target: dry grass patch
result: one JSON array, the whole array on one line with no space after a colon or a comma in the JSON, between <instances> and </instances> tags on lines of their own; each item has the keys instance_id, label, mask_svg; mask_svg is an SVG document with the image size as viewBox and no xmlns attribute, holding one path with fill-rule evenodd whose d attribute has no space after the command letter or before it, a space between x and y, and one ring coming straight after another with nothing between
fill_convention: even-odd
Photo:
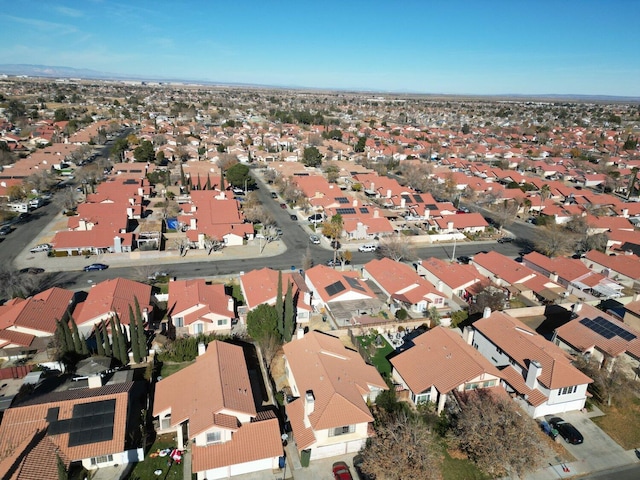
<instances>
[{"instance_id":1,"label":"dry grass patch","mask_svg":"<svg viewBox=\"0 0 640 480\"><path fill-rule=\"evenodd\" d=\"M599 406L605 415L601 417L593 418L593 421L626 450L636 448L640 443L640 399L635 398L622 406L613 405L610 407L603 405Z\"/></svg>"}]
</instances>

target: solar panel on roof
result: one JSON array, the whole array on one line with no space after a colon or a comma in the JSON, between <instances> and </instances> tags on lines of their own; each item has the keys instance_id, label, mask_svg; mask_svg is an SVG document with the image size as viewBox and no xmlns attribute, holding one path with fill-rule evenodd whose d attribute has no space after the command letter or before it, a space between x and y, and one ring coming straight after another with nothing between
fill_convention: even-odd
<instances>
[{"instance_id":1,"label":"solar panel on roof","mask_svg":"<svg viewBox=\"0 0 640 480\"><path fill-rule=\"evenodd\" d=\"M344 277L347 282L351 287L360 291L365 291L365 290L362 286L357 280L357 279L350 277Z\"/></svg>"},{"instance_id":2,"label":"solar panel on roof","mask_svg":"<svg viewBox=\"0 0 640 480\"><path fill-rule=\"evenodd\" d=\"M630 341L636 338L636 335L626 330L620 326L603 317L599 316L593 319L585 318L579 322L591 330L607 339L611 339L615 336L618 336L627 341Z\"/></svg>"},{"instance_id":3,"label":"solar panel on roof","mask_svg":"<svg viewBox=\"0 0 640 480\"><path fill-rule=\"evenodd\" d=\"M342 291L346 290L345 286L340 282L342 281L338 281L325 287L325 290L329 296L332 296Z\"/></svg>"},{"instance_id":4,"label":"solar panel on roof","mask_svg":"<svg viewBox=\"0 0 640 480\"><path fill-rule=\"evenodd\" d=\"M436 210L438 209L437 205L433 204L427 204L426 207L431 210Z\"/></svg>"},{"instance_id":5,"label":"solar panel on roof","mask_svg":"<svg viewBox=\"0 0 640 480\"><path fill-rule=\"evenodd\" d=\"M414 201L417 203L423 203L423 199L421 195L415 194L413 194Z\"/></svg>"},{"instance_id":6,"label":"solar panel on roof","mask_svg":"<svg viewBox=\"0 0 640 480\"><path fill-rule=\"evenodd\" d=\"M408 194L405 194L401 195L401 198L405 200L407 202L411 202L411 198Z\"/></svg>"},{"instance_id":7,"label":"solar panel on roof","mask_svg":"<svg viewBox=\"0 0 640 480\"><path fill-rule=\"evenodd\" d=\"M369 209L366 207L360 207L359 209L360 213L364 214L368 214L369 213Z\"/></svg>"},{"instance_id":8,"label":"solar panel on roof","mask_svg":"<svg viewBox=\"0 0 640 480\"><path fill-rule=\"evenodd\" d=\"M50 422L47 432L48 435L56 435L64 433L69 433L69 447L70 447L111 440L113 436L116 399L105 400L74 405L71 418L58 421ZM52 408L49 412L53 416Z\"/></svg>"},{"instance_id":9,"label":"solar panel on roof","mask_svg":"<svg viewBox=\"0 0 640 480\"><path fill-rule=\"evenodd\" d=\"M346 197L335 197L335 199L338 203L343 204L348 204L349 202L348 198Z\"/></svg>"},{"instance_id":10,"label":"solar panel on roof","mask_svg":"<svg viewBox=\"0 0 640 480\"><path fill-rule=\"evenodd\" d=\"M51 407L53 408L49 408L46 417L46 421L49 423L53 422L58 420L59 411L59 407Z\"/></svg>"},{"instance_id":11,"label":"solar panel on roof","mask_svg":"<svg viewBox=\"0 0 640 480\"><path fill-rule=\"evenodd\" d=\"M356 210L353 208L337 208L336 211L337 214L343 215L347 215L351 214L351 215L356 213Z\"/></svg>"}]
</instances>

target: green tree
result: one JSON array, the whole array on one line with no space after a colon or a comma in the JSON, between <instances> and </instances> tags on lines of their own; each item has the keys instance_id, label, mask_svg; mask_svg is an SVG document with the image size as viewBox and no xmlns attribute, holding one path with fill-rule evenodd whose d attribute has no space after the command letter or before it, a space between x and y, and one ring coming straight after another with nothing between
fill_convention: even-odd
<instances>
[{"instance_id":1,"label":"green tree","mask_svg":"<svg viewBox=\"0 0 640 480\"><path fill-rule=\"evenodd\" d=\"M61 455L56 454L57 462L57 468L58 480L68 480L69 478L68 471L66 467L65 463L60 456Z\"/></svg>"},{"instance_id":2,"label":"green tree","mask_svg":"<svg viewBox=\"0 0 640 480\"><path fill-rule=\"evenodd\" d=\"M284 325L283 327L284 331L283 340L286 342L290 342L292 338L293 331L295 322L294 317L295 313L294 309L292 289L292 283L287 281L288 285L284 302Z\"/></svg>"},{"instance_id":3,"label":"green tree","mask_svg":"<svg viewBox=\"0 0 640 480\"><path fill-rule=\"evenodd\" d=\"M69 315L67 312L61 321L61 326L62 330L65 340L66 349L63 353L71 351L75 351L75 344L72 333L69 327L68 322Z\"/></svg>"},{"instance_id":4,"label":"green tree","mask_svg":"<svg viewBox=\"0 0 640 480\"><path fill-rule=\"evenodd\" d=\"M77 326L73 318L70 319L71 325L71 327L73 343L74 351L79 354L82 353L83 348L82 347L82 340L79 333Z\"/></svg>"},{"instance_id":5,"label":"green tree","mask_svg":"<svg viewBox=\"0 0 640 480\"><path fill-rule=\"evenodd\" d=\"M305 147L303 154L302 163L306 166L311 167L315 167L319 166L322 162L322 155L319 151L315 146Z\"/></svg>"},{"instance_id":6,"label":"green tree","mask_svg":"<svg viewBox=\"0 0 640 480\"><path fill-rule=\"evenodd\" d=\"M322 225L322 234L327 237L331 239L333 243L334 255L334 262L337 260L338 240L342 235L343 227L343 217L339 214L334 214L328 222L324 222Z\"/></svg>"},{"instance_id":7,"label":"green tree","mask_svg":"<svg viewBox=\"0 0 640 480\"><path fill-rule=\"evenodd\" d=\"M137 323L134 315L132 306L129 304L129 319L131 342L131 347L134 360L135 363L140 363L142 359L139 348L138 337L138 332Z\"/></svg>"},{"instance_id":8,"label":"green tree","mask_svg":"<svg viewBox=\"0 0 640 480\"><path fill-rule=\"evenodd\" d=\"M232 186L236 187L240 187L244 188L245 180L247 183L247 187L256 185L251 175L249 167L246 165L241 163L237 163L226 170L226 179Z\"/></svg>"},{"instance_id":9,"label":"green tree","mask_svg":"<svg viewBox=\"0 0 640 480\"><path fill-rule=\"evenodd\" d=\"M119 316L116 313L115 318L115 325L119 339L118 340L118 357L123 365L128 365L129 361L128 348L128 342L126 334L124 328L121 323Z\"/></svg>"},{"instance_id":10,"label":"green tree","mask_svg":"<svg viewBox=\"0 0 640 480\"><path fill-rule=\"evenodd\" d=\"M134 157L137 162L141 162L150 163L154 162L155 158L155 153L154 148L152 142L147 140L143 140L134 150Z\"/></svg>"},{"instance_id":11,"label":"green tree","mask_svg":"<svg viewBox=\"0 0 640 480\"><path fill-rule=\"evenodd\" d=\"M61 320L56 320L56 329L55 336L57 340L58 344L59 352L59 356L63 356L67 352L73 349L73 346L69 346L66 334Z\"/></svg>"},{"instance_id":12,"label":"green tree","mask_svg":"<svg viewBox=\"0 0 640 480\"><path fill-rule=\"evenodd\" d=\"M282 271L278 271L278 278L276 298L275 308L277 313L278 319L277 328L280 338L284 338L284 308L282 292L283 288L282 279Z\"/></svg>"},{"instance_id":13,"label":"green tree","mask_svg":"<svg viewBox=\"0 0 640 480\"><path fill-rule=\"evenodd\" d=\"M367 138L364 136L360 136L354 148L354 152L361 153L365 151L365 149Z\"/></svg>"},{"instance_id":14,"label":"green tree","mask_svg":"<svg viewBox=\"0 0 640 480\"><path fill-rule=\"evenodd\" d=\"M58 122L63 121L67 121L70 119L69 114L67 110L63 108L59 108L55 110L54 115L54 121Z\"/></svg>"},{"instance_id":15,"label":"green tree","mask_svg":"<svg viewBox=\"0 0 640 480\"><path fill-rule=\"evenodd\" d=\"M101 330L99 326L96 326L94 336L95 334L96 346L97 354L100 356L105 356L104 339L103 341Z\"/></svg>"},{"instance_id":16,"label":"green tree","mask_svg":"<svg viewBox=\"0 0 640 480\"><path fill-rule=\"evenodd\" d=\"M148 351L147 340L144 325L144 321L142 313L137 297L134 297L135 309L135 318L137 327L137 331L138 347L141 355L145 359L148 355Z\"/></svg>"},{"instance_id":17,"label":"green tree","mask_svg":"<svg viewBox=\"0 0 640 480\"><path fill-rule=\"evenodd\" d=\"M102 319L101 323L101 327L100 328L102 333L102 337L104 341L104 346L105 356L110 357L113 355L110 341L109 336L105 322Z\"/></svg>"},{"instance_id":18,"label":"green tree","mask_svg":"<svg viewBox=\"0 0 640 480\"><path fill-rule=\"evenodd\" d=\"M125 138L118 138L114 143L112 149L111 147L110 156L112 158L118 158L118 159L122 156L123 152L127 151L129 147L129 141Z\"/></svg>"},{"instance_id":19,"label":"green tree","mask_svg":"<svg viewBox=\"0 0 640 480\"><path fill-rule=\"evenodd\" d=\"M262 304L247 313L247 332L255 341L261 341L270 336L275 336L279 338L278 331L278 315L275 307L266 304Z\"/></svg>"}]
</instances>

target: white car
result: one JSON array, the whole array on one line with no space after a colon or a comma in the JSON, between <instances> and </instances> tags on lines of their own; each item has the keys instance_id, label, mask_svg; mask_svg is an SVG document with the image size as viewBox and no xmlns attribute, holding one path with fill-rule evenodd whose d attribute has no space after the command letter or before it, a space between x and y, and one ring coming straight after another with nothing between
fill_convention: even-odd
<instances>
[{"instance_id":1,"label":"white car","mask_svg":"<svg viewBox=\"0 0 640 480\"><path fill-rule=\"evenodd\" d=\"M50 244L39 244L30 249L31 254L32 253L35 253L45 251L50 251L52 247Z\"/></svg>"},{"instance_id":2,"label":"white car","mask_svg":"<svg viewBox=\"0 0 640 480\"><path fill-rule=\"evenodd\" d=\"M320 238L316 235L311 235L309 238L310 242L314 244L319 244L321 243Z\"/></svg>"},{"instance_id":3,"label":"white car","mask_svg":"<svg viewBox=\"0 0 640 480\"><path fill-rule=\"evenodd\" d=\"M374 252L377 248L377 246L373 244L364 244L366 245L362 245L357 249L361 252Z\"/></svg>"}]
</instances>

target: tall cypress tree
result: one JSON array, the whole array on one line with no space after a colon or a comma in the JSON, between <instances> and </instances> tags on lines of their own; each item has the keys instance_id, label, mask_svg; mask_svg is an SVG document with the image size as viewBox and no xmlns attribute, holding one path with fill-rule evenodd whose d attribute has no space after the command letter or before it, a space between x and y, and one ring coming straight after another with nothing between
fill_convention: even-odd
<instances>
[{"instance_id":1,"label":"tall cypress tree","mask_svg":"<svg viewBox=\"0 0 640 480\"><path fill-rule=\"evenodd\" d=\"M133 312L133 308L129 304L129 320L131 343L131 349L133 354L133 358L135 363L141 363L141 357L139 348L138 335L138 325L135 317Z\"/></svg>"},{"instance_id":2,"label":"tall cypress tree","mask_svg":"<svg viewBox=\"0 0 640 480\"><path fill-rule=\"evenodd\" d=\"M278 279L275 308L276 308L278 319L278 332L281 339L284 337L284 308L282 294L283 296L282 287L282 271L278 271Z\"/></svg>"},{"instance_id":3,"label":"tall cypress tree","mask_svg":"<svg viewBox=\"0 0 640 480\"><path fill-rule=\"evenodd\" d=\"M59 345L60 354L63 355L69 351L69 347L67 343L67 339L63 328L61 320L56 320L56 332L55 334L58 341Z\"/></svg>"},{"instance_id":4,"label":"tall cypress tree","mask_svg":"<svg viewBox=\"0 0 640 480\"><path fill-rule=\"evenodd\" d=\"M211 190L211 182L209 172L207 175L207 179L205 185L205 190Z\"/></svg>"},{"instance_id":5,"label":"tall cypress tree","mask_svg":"<svg viewBox=\"0 0 640 480\"><path fill-rule=\"evenodd\" d=\"M111 317L110 322L111 333L112 345L112 352L113 357L117 359L122 363L120 356L120 349L119 345L121 340L121 337L118 332L115 321L114 317Z\"/></svg>"},{"instance_id":6,"label":"tall cypress tree","mask_svg":"<svg viewBox=\"0 0 640 480\"><path fill-rule=\"evenodd\" d=\"M148 354L147 341L144 326L144 321L142 313L137 297L134 297L135 309L135 316L137 331L138 346L141 357L146 358Z\"/></svg>"},{"instance_id":7,"label":"tall cypress tree","mask_svg":"<svg viewBox=\"0 0 640 480\"><path fill-rule=\"evenodd\" d=\"M128 340L126 334L126 332L123 328L118 315L116 314L115 318L116 320L116 328L118 333L119 339L118 343L119 357L123 365L128 365L129 361L128 350Z\"/></svg>"},{"instance_id":8,"label":"tall cypress tree","mask_svg":"<svg viewBox=\"0 0 640 480\"><path fill-rule=\"evenodd\" d=\"M86 338L84 335L84 333L80 339L81 345L81 351L82 355L87 356L89 355L89 351L86 339Z\"/></svg>"},{"instance_id":9,"label":"tall cypress tree","mask_svg":"<svg viewBox=\"0 0 640 480\"><path fill-rule=\"evenodd\" d=\"M292 283L288 281L288 286L284 302L284 335L283 337L285 342L290 342L292 337L294 321L294 308L293 304Z\"/></svg>"},{"instance_id":10,"label":"tall cypress tree","mask_svg":"<svg viewBox=\"0 0 640 480\"><path fill-rule=\"evenodd\" d=\"M110 357L112 357L113 353L112 352L111 343L105 322L102 319L101 323L102 337L104 341L104 348L105 356Z\"/></svg>"},{"instance_id":11,"label":"tall cypress tree","mask_svg":"<svg viewBox=\"0 0 640 480\"><path fill-rule=\"evenodd\" d=\"M68 324L68 315L65 315L61 321L60 320L62 330L65 340L67 351L74 351L75 349L73 337Z\"/></svg>"},{"instance_id":12,"label":"tall cypress tree","mask_svg":"<svg viewBox=\"0 0 640 480\"><path fill-rule=\"evenodd\" d=\"M97 355L101 356L105 356L105 352L104 343L101 332L101 328L97 325L95 328L94 335L95 335L96 345Z\"/></svg>"},{"instance_id":13,"label":"tall cypress tree","mask_svg":"<svg viewBox=\"0 0 640 480\"><path fill-rule=\"evenodd\" d=\"M71 327L74 351L79 354L81 354L83 349L82 346L82 340L79 333L77 326L73 318L70 319L71 323Z\"/></svg>"}]
</instances>

